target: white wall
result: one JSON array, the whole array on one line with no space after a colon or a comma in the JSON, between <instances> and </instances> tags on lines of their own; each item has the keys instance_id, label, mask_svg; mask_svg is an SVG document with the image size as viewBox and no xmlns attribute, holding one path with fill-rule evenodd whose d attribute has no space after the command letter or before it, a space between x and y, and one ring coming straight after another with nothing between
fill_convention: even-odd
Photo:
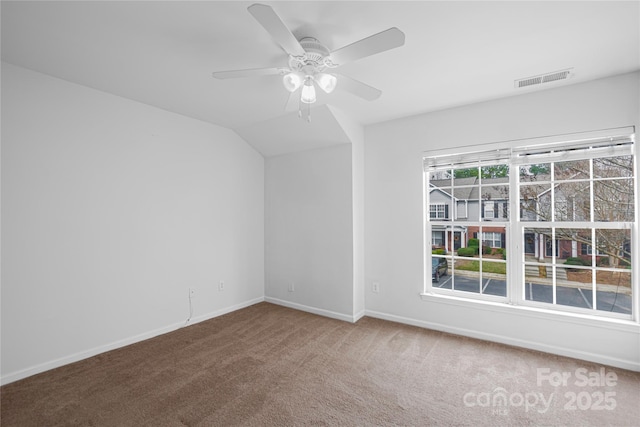
<instances>
[{"instance_id":1,"label":"white wall","mask_svg":"<svg viewBox=\"0 0 640 427\"><path fill-rule=\"evenodd\" d=\"M190 315L188 288L194 287L193 322L263 300L264 296L264 158L232 131L3 63L2 68L2 361L1 370L4 383L182 326ZM225 291L218 292L218 282L225 281Z\"/></svg>"},{"instance_id":2,"label":"white wall","mask_svg":"<svg viewBox=\"0 0 640 427\"><path fill-rule=\"evenodd\" d=\"M593 322L587 326L560 316L552 318L531 313L514 315L513 310L420 299L423 286L422 213L422 153L427 150L640 124L640 77L638 73L412 117L367 127L363 137L359 128L334 111L353 143L264 159L232 131L2 63L2 383L10 381L179 327L189 316L188 288L194 286L193 317L196 322L264 299L350 321L357 319L364 305L369 315L640 370L640 328ZM380 293L371 293L371 282L380 282ZM219 281L225 281L225 291L217 291Z\"/></svg>"},{"instance_id":3,"label":"white wall","mask_svg":"<svg viewBox=\"0 0 640 427\"><path fill-rule=\"evenodd\" d=\"M265 240L266 300L280 304L348 321L353 320L353 227L352 204L352 148L350 144L342 144L331 147L267 158L265 162ZM289 287L293 282L294 292L289 291Z\"/></svg>"},{"instance_id":4,"label":"white wall","mask_svg":"<svg viewBox=\"0 0 640 427\"><path fill-rule=\"evenodd\" d=\"M572 85L373 125L365 128L365 219L366 313L370 315L571 356L605 363L626 368L640 370L640 328L636 325L621 325L603 322L586 326L562 316L545 317L532 314L526 315L491 307L453 303L435 299L423 300L419 295L423 288L423 234L422 155L425 150L456 147L634 125L640 125L640 73L633 73L586 83ZM380 281L380 293L371 293L372 281Z\"/></svg>"},{"instance_id":5,"label":"white wall","mask_svg":"<svg viewBox=\"0 0 640 427\"><path fill-rule=\"evenodd\" d=\"M329 107L347 136L352 146L352 179L353 233L353 311L354 321L364 316L365 310L365 293L364 234L364 127L350 118L340 110L334 107Z\"/></svg>"}]
</instances>

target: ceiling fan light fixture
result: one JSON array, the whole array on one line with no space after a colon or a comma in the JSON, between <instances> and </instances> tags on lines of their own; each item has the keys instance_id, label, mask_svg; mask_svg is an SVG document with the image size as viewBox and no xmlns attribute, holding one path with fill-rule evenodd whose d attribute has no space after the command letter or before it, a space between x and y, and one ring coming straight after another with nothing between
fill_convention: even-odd
<instances>
[{"instance_id":1,"label":"ceiling fan light fixture","mask_svg":"<svg viewBox=\"0 0 640 427\"><path fill-rule=\"evenodd\" d=\"M308 104L315 103L316 101L316 94L312 79L311 78L307 78L304 83L302 90L300 102Z\"/></svg>"},{"instance_id":2,"label":"ceiling fan light fixture","mask_svg":"<svg viewBox=\"0 0 640 427\"><path fill-rule=\"evenodd\" d=\"M297 90L302 84L302 79L300 75L291 71L290 73L283 75L283 85L289 92L293 92Z\"/></svg>"},{"instance_id":3,"label":"ceiling fan light fixture","mask_svg":"<svg viewBox=\"0 0 640 427\"><path fill-rule=\"evenodd\" d=\"M316 81L318 85L324 92L329 93L333 92L335 88L337 83L337 79L334 75L330 74L323 73L319 73L316 77L315 81Z\"/></svg>"}]
</instances>

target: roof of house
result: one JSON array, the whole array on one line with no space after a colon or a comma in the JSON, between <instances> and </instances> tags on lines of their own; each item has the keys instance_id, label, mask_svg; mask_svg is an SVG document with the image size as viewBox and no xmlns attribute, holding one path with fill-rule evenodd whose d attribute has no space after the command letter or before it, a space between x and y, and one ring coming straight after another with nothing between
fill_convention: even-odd
<instances>
[{"instance_id":1,"label":"roof of house","mask_svg":"<svg viewBox=\"0 0 640 427\"><path fill-rule=\"evenodd\" d=\"M449 194L453 194L453 197L458 200L478 200L481 190L482 200L505 200L508 195L505 184L509 183L509 177L491 178L486 178L482 179L481 186L477 177L470 177L466 178L454 178L452 190L450 179L431 180L432 190L436 188Z\"/></svg>"}]
</instances>

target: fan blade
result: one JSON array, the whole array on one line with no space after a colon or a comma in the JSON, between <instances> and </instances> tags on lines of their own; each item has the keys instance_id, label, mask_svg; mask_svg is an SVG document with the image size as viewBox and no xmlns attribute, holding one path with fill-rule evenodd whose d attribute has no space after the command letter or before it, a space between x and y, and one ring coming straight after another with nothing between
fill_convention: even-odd
<instances>
[{"instance_id":1,"label":"fan blade","mask_svg":"<svg viewBox=\"0 0 640 427\"><path fill-rule=\"evenodd\" d=\"M288 55L301 56L306 53L296 38L276 13L270 6L259 4L253 4L247 8L251 14L265 29L272 37L276 43L280 45Z\"/></svg>"},{"instance_id":2,"label":"fan blade","mask_svg":"<svg viewBox=\"0 0 640 427\"><path fill-rule=\"evenodd\" d=\"M253 69L235 70L215 72L212 73L213 77L218 79L239 78L254 77L270 75L276 75L278 74L283 75L290 71L289 69L285 68L261 68L257 69Z\"/></svg>"},{"instance_id":3,"label":"fan blade","mask_svg":"<svg viewBox=\"0 0 640 427\"><path fill-rule=\"evenodd\" d=\"M389 29L373 35L331 52L330 59L336 66L368 56L372 55L404 45L405 39L404 33L395 27Z\"/></svg>"},{"instance_id":4,"label":"fan blade","mask_svg":"<svg viewBox=\"0 0 640 427\"><path fill-rule=\"evenodd\" d=\"M338 79L337 88L350 92L357 96L366 100L371 101L378 99L382 93L381 91L377 89L359 81L343 75L338 75Z\"/></svg>"}]
</instances>

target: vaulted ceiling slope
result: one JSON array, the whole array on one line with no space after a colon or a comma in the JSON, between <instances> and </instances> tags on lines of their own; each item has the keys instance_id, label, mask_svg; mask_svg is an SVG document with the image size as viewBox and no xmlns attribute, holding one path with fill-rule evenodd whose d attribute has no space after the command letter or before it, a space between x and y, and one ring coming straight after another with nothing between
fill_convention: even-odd
<instances>
[{"instance_id":1,"label":"vaulted ceiling slope","mask_svg":"<svg viewBox=\"0 0 640 427\"><path fill-rule=\"evenodd\" d=\"M235 130L266 156L329 144L349 142L332 113L336 109L362 125L585 81L640 69L640 1L499 2L379 1L334 1L267 2L297 38L313 36L332 50L394 26L406 33L406 45L341 66L340 72L382 90L382 97L370 102L339 90L318 100L311 108L312 123L304 126L297 114L284 111L288 96L278 75L246 79L220 80L212 78L212 71L287 66L287 56L246 9L254 2L235 1L45 2L1 1L2 57L3 61ZM514 88L514 80L571 68L572 78L523 88Z\"/></svg>"}]
</instances>

